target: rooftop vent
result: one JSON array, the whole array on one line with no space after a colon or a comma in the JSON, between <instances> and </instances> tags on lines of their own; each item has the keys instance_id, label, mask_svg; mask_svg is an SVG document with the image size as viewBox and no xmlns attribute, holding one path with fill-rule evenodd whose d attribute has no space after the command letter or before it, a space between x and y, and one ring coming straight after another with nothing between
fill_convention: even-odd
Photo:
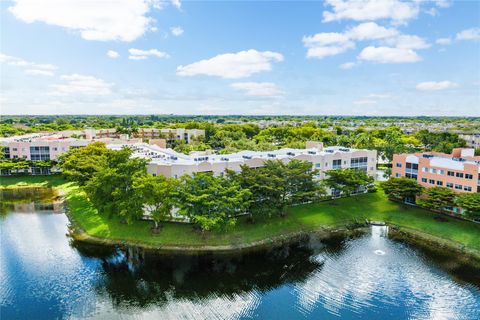
<instances>
[{"instance_id":1,"label":"rooftop vent","mask_svg":"<svg viewBox=\"0 0 480 320\"><path fill-rule=\"evenodd\" d=\"M274 154L267 154L268 157L272 157L272 158L277 156Z\"/></svg>"},{"instance_id":2,"label":"rooftop vent","mask_svg":"<svg viewBox=\"0 0 480 320\"><path fill-rule=\"evenodd\" d=\"M339 150L344 152L348 152L351 150L348 148L339 148Z\"/></svg>"},{"instance_id":3,"label":"rooftop vent","mask_svg":"<svg viewBox=\"0 0 480 320\"><path fill-rule=\"evenodd\" d=\"M241 156L245 159L252 159L252 156L245 155Z\"/></svg>"},{"instance_id":4,"label":"rooftop vent","mask_svg":"<svg viewBox=\"0 0 480 320\"><path fill-rule=\"evenodd\" d=\"M316 151L308 151L308 154L315 155L316 153Z\"/></svg>"},{"instance_id":5,"label":"rooftop vent","mask_svg":"<svg viewBox=\"0 0 480 320\"><path fill-rule=\"evenodd\" d=\"M422 157L425 158L433 158L434 156L435 155L427 154L423 154Z\"/></svg>"},{"instance_id":6,"label":"rooftop vent","mask_svg":"<svg viewBox=\"0 0 480 320\"><path fill-rule=\"evenodd\" d=\"M285 153L289 156L295 156L295 154L296 153L290 152Z\"/></svg>"}]
</instances>

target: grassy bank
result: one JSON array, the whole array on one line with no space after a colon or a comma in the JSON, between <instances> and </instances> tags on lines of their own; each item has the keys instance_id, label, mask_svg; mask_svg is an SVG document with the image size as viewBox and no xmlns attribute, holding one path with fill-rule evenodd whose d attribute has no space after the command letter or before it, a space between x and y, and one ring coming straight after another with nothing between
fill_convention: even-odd
<instances>
[{"instance_id":1,"label":"grassy bank","mask_svg":"<svg viewBox=\"0 0 480 320\"><path fill-rule=\"evenodd\" d=\"M307 232L349 224L357 221L362 223L365 219L382 221L444 239L468 249L480 251L480 225L469 222L448 218L443 222L433 219L438 215L425 210L389 201L382 191L326 202L296 206L289 209L287 218L276 218L266 221L259 221L255 224L249 224L241 218L233 229L225 232L212 232L204 236L193 231L190 225L166 223L159 235L152 235L150 229L153 224L143 221L139 221L129 225L122 224L115 218L110 219L98 214L89 202L81 189L67 182L60 177L36 177L20 178L10 177L1 179L1 186L11 188L17 186L51 186L64 190L68 203L70 217L78 228L83 230L90 236L107 239L154 246L165 246L192 247L241 245L302 232Z\"/></svg>"}]
</instances>

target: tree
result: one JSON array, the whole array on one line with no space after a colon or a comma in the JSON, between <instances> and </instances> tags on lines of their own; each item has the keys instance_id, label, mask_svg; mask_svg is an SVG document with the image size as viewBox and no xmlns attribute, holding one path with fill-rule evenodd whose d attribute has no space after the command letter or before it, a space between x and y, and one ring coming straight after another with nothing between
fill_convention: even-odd
<instances>
[{"instance_id":1,"label":"tree","mask_svg":"<svg viewBox=\"0 0 480 320\"><path fill-rule=\"evenodd\" d=\"M422 193L423 187L418 184L416 180L404 177L398 178L391 177L390 179L381 183L381 187L390 199L394 199L398 200L403 201L408 198L414 198Z\"/></svg>"},{"instance_id":2,"label":"tree","mask_svg":"<svg viewBox=\"0 0 480 320\"><path fill-rule=\"evenodd\" d=\"M171 178L162 176L142 175L135 178L133 182L133 192L139 195L140 198L143 205L150 213L155 225L155 232L158 232L160 221L164 220L168 217L172 220L172 211L174 207L177 195L178 180Z\"/></svg>"},{"instance_id":3,"label":"tree","mask_svg":"<svg viewBox=\"0 0 480 320\"><path fill-rule=\"evenodd\" d=\"M478 193L462 193L457 196L455 203L458 206L466 210L466 216L470 218L475 220L479 220L480 218L480 193L476 192Z\"/></svg>"},{"instance_id":4,"label":"tree","mask_svg":"<svg viewBox=\"0 0 480 320\"><path fill-rule=\"evenodd\" d=\"M111 216L118 215L125 221L129 223L143 215L143 203L139 193L134 192L133 187L133 181L141 176L146 175L146 167L147 161L143 159L131 157L132 151L126 147L119 151L109 150L105 157L104 166L94 173L91 179L85 185L85 190L92 203L97 209L101 213Z\"/></svg>"},{"instance_id":5,"label":"tree","mask_svg":"<svg viewBox=\"0 0 480 320\"><path fill-rule=\"evenodd\" d=\"M419 199L418 204L424 207L435 210L443 211L447 207L452 207L454 204L456 195L451 189L443 187L433 187L425 190L423 194Z\"/></svg>"},{"instance_id":6,"label":"tree","mask_svg":"<svg viewBox=\"0 0 480 320\"><path fill-rule=\"evenodd\" d=\"M70 149L59 157L59 166L66 177L71 180L76 182L81 186L85 185L93 176L98 171L105 167L106 156L109 151L104 143L100 142L94 142L84 147L78 148L72 148Z\"/></svg>"},{"instance_id":7,"label":"tree","mask_svg":"<svg viewBox=\"0 0 480 320\"><path fill-rule=\"evenodd\" d=\"M224 229L236 224L235 216L245 211L249 203L250 190L242 188L236 181L220 176L215 176L211 173L195 173L192 175L184 175L181 179L179 189L178 204L181 214L185 215L194 223L200 227L202 231L209 231L215 229Z\"/></svg>"},{"instance_id":8,"label":"tree","mask_svg":"<svg viewBox=\"0 0 480 320\"><path fill-rule=\"evenodd\" d=\"M340 169L330 170L326 172L327 176L324 182L325 186L333 190L337 190L343 195L348 196L357 191L363 186L366 190L374 183L374 178L368 175L364 170L353 169L347 168L349 169Z\"/></svg>"}]
</instances>

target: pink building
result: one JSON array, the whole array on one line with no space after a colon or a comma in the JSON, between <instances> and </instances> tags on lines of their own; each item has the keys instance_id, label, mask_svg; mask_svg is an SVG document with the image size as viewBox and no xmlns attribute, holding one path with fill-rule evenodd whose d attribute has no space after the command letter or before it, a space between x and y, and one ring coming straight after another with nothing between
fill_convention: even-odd
<instances>
[{"instance_id":1,"label":"pink building","mask_svg":"<svg viewBox=\"0 0 480 320\"><path fill-rule=\"evenodd\" d=\"M416 179L418 183L427 188L436 186L449 188L456 192L480 192L480 156L474 156L474 149L469 149L457 148L452 151L452 154L448 154L436 152L429 152L410 154L398 154L394 155L392 165L392 177L406 177Z\"/></svg>"}]
</instances>

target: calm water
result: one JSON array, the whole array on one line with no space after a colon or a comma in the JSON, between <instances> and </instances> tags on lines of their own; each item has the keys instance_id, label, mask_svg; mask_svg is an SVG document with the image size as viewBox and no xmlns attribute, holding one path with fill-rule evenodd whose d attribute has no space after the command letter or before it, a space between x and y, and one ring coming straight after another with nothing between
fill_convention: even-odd
<instances>
[{"instance_id":1,"label":"calm water","mask_svg":"<svg viewBox=\"0 0 480 320\"><path fill-rule=\"evenodd\" d=\"M125 250L82 245L71 240L67 235L67 217L46 207L44 196L20 205L21 197L16 196L12 204L3 194L4 203L0 223L1 230L0 263L0 291L1 319L74 319L83 318L116 319L332 319L480 319L480 267L476 270L461 267L442 256L428 256L411 247L388 239L385 228L375 226L370 234L354 238L334 238L323 242L311 239L278 249L239 256L207 256L181 257L151 255L135 249Z\"/></svg>"}]
</instances>

